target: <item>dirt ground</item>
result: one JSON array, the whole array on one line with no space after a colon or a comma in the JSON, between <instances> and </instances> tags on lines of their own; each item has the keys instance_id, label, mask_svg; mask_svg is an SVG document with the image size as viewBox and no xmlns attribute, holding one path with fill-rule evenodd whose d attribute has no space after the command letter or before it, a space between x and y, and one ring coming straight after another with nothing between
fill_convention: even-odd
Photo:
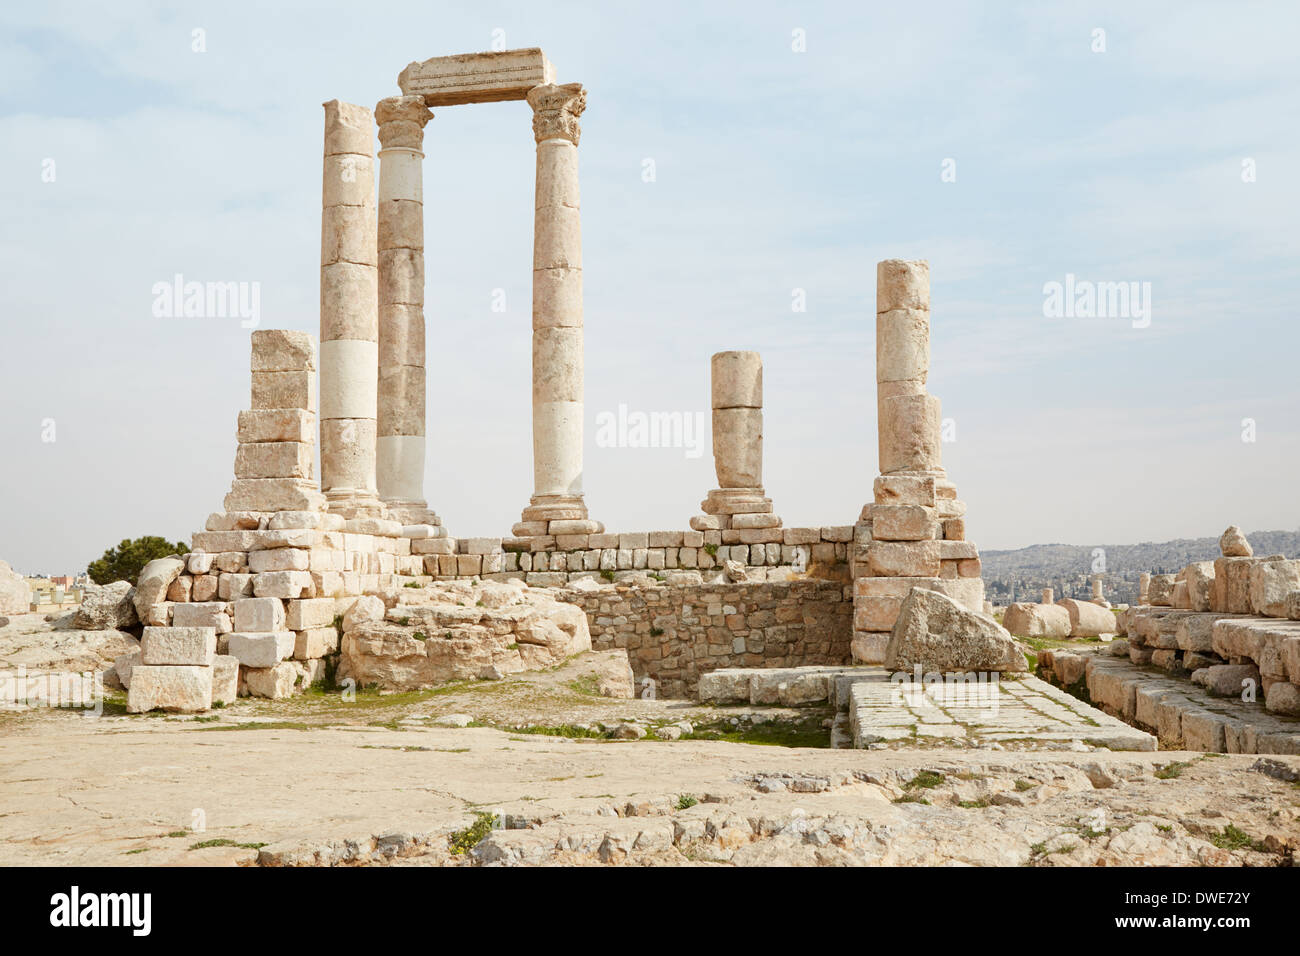
<instances>
[{"instance_id":1,"label":"dirt ground","mask_svg":"<svg viewBox=\"0 0 1300 956\"><path fill-rule=\"evenodd\" d=\"M115 865L399 864L406 865L544 864L757 865L949 864L1056 865L1290 865L1300 837L1300 759L1169 753L830 750L826 708L717 708L670 700L611 700L593 694L593 676L605 662L593 653L549 672L394 695L313 692L287 701L247 700L200 717L125 714L122 696L110 696L100 717L42 709L0 713L0 863Z\"/></svg>"}]
</instances>

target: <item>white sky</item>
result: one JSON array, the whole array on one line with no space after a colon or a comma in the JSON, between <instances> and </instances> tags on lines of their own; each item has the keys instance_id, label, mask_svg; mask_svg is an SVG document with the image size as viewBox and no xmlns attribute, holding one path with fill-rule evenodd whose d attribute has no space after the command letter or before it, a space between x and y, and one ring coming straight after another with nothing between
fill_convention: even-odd
<instances>
[{"instance_id":1,"label":"white sky","mask_svg":"<svg viewBox=\"0 0 1300 956\"><path fill-rule=\"evenodd\" d=\"M1044 542L1123 543L1297 525L1296 499L1280 491L1300 463L1295 375L1300 62L1293 51L1300 18L1290 4L646 4L196 4L179 14L157 4L7 5L0 14L0 322L0 556L28 574L74 572L125 536L189 537L219 505L231 479L237 412L248 405L248 330L236 319L156 319L151 287L172 278L260 283L261 325L317 331L322 102L335 97L373 107L412 59L487 49L500 29L508 47L542 46L564 82L582 81L590 91L581 145L586 306L586 491L591 514L615 531L683 528L714 481L710 454L689 459L681 449L596 448L596 417L602 411L707 412L709 354L720 349L759 349L765 359L766 485L787 525L852 524L875 477L874 274L881 257L929 258L933 277L933 390L957 429L944 461L968 506L970 536L985 549ZM529 352L533 150L529 107L519 102L438 109L425 134L429 499L453 534L506 535L532 491ZM1043 286L1070 273L1084 280L1150 282L1153 320L1043 318ZM791 311L793 289L806 290L807 312ZM206 31L206 53L191 51L193 29ZM956 182L940 181L944 159L956 160ZM491 311L494 289L505 289L507 312ZM1105 29L1106 52L1092 53L1094 28ZM806 31L806 53L791 50L794 30ZM1258 180L1242 182L1244 159L1254 160ZM1256 441L1241 441L1245 418L1255 420Z\"/></svg>"}]
</instances>

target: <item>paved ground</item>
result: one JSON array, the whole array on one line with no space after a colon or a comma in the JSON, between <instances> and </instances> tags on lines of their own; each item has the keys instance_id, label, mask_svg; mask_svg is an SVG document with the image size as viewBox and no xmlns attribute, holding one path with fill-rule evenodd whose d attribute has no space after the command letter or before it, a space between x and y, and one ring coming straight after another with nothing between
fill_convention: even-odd
<instances>
[{"instance_id":1,"label":"paved ground","mask_svg":"<svg viewBox=\"0 0 1300 956\"><path fill-rule=\"evenodd\" d=\"M972 750L839 751L738 742L808 743L824 737L825 709L711 708L670 701L613 701L588 694L580 663L530 678L346 702L331 694L278 703L245 701L203 719L119 715L112 703L103 718L37 710L0 716L0 863L105 865L321 862L663 864L762 863L1287 864L1300 837L1299 759L1160 753L1021 753ZM684 726L730 740L596 739L595 722L613 728L629 718L670 737ZM443 727L450 713L495 726ZM455 844L478 847L469 855L450 852Z\"/></svg>"}]
</instances>

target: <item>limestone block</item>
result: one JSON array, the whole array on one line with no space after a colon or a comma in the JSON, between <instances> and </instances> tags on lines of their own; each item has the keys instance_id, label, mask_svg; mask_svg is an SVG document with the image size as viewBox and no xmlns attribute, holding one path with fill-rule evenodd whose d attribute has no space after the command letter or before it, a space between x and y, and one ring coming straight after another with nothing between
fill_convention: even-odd
<instances>
[{"instance_id":1,"label":"limestone block","mask_svg":"<svg viewBox=\"0 0 1300 956\"><path fill-rule=\"evenodd\" d=\"M296 635L293 656L297 660L305 660L320 658L332 653L338 649L339 639L337 630L333 626L311 628L299 631Z\"/></svg>"},{"instance_id":2,"label":"limestone block","mask_svg":"<svg viewBox=\"0 0 1300 956\"><path fill-rule=\"evenodd\" d=\"M535 271L533 275L533 330L565 327L581 328L583 324L583 294L582 269L556 268Z\"/></svg>"},{"instance_id":3,"label":"limestone block","mask_svg":"<svg viewBox=\"0 0 1300 956\"><path fill-rule=\"evenodd\" d=\"M868 550L868 565L873 575L893 577L935 577L939 575L941 558L936 542L930 541L904 542L875 540Z\"/></svg>"},{"instance_id":4,"label":"limestone block","mask_svg":"<svg viewBox=\"0 0 1300 956\"><path fill-rule=\"evenodd\" d=\"M208 627L145 627L141 641L141 663L145 665L185 665L210 666L216 650L216 630Z\"/></svg>"},{"instance_id":5,"label":"limestone block","mask_svg":"<svg viewBox=\"0 0 1300 956\"><path fill-rule=\"evenodd\" d=\"M1254 554L1248 541L1238 526L1230 526L1220 537L1219 541L1222 557L1250 557Z\"/></svg>"},{"instance_id":6,"label":"limestone block","mask_svg":"<svg viewBox=\"0 0 1300 956\"><path fill-rule=\"evenodd\" d=\"M532 88L554 82L555 75L553 67L538 48L524 49L437 57L409 64L398 77L398 85L404 94L421 95L427 105L432 106L523 99Z\"/></svg>"},{"instance_id":7,"label":"limestone block","mask_svg":"<svg viewBox=\"0 0 1300 956\"><path fill-rule=\"evenodd\" d=\"M874 501L879 504L916 505L935 508L937 501L935 476L889 475L881 475L874 480Z\"/></svg>"},{"instance_id":8,"label":"limestone block","mask_svg":"<svg viewBox=\"0 0 1300 956\"><path fill-rule=\"evenodd\" d=\"M851 653L852 659L855 663L874 664L883 664L886 657L890 635L889 631L880 632L874 631L855 631L851 641Z\"/></svg>"},{"instance_id":9,"label":"limestone block","mask_svg":"<svg viewBox=\"0 0 1300 956\"><path fill-rule=\"evenodd\" d=\"M378 341L378 308L386 304L378 285L378 271L374 265L356 262L338 262L322 265L320 279L320 311L322 350L326 341L341 340ZM386 284L389 296L414 296L413 282L423 280L423 265L417 269L408 249L401 252L385 252L378 255L379 269L386 269ZM415 304L423 303L422 295Z\"/></svg>"},{"instance_id":10,"label":"limestone block","mask_svg":"<svg viewBox=\"0 0 1300 956\"><path fill-rule=\"evenodd\" d=\"M544 328L533 331L533 401L549 402L554 401L581 402L583 397L583 330L579 328Z\"/></svg>"},{"instance_id":11,"label":"limestone block","mask_svg":"<svg viewBox=\"0 0 1300 956\"><path fill-rule=\"evenodd\" d=\"M375 419L377 412L377 393L378 346L375 340L340 339L322 342L320 351L321 381L320 413L322 419Z\"/></svg>"},{"instance_id":12,"label":"limestone block","mask_svg":"<svg viewBox=\"0 0 1300 956\"><path fill-rule=\"evenodd\" d=\"M582 251L580 217L578 208L564 205L548 205L536 208L535 214L533 270L546 270L559 268L582 269ZM539 166L547 152L539 148ZM542 171L539 167L538 177L542 182Z\"/></svg>"},{"instance_id":13,"label":"limestone block","mask_svg":"<svg viewBox=\"0 0 1300 956\"><path fill-rule=\"evenodd\" d=\"M876 329L876 373L878 382L893 382L908 381L925 382L930 364L930 317L928 311L916 309L898 309L878 314Z\"/></svg>"},{"instance_id":14,"label":"limestone block","mask_svg":"<svg viewBox=\"0 0 1300 956\"><path fill-rule=\"evenodd\" d=\"M892 259L879 262L877 266L877 314L900 309L930 310L929 286L930 282L928 261L922 260L907 260Z\"/></svg>"},{"instance_id":15,"label":"limestone block","mask_svg":"<svg viewBox=\"0 0 1300 956\"><path fill-rule=\"evenodd\" d=\"M382 232L382 224L377 225L374 217L375 211L372 206L344 205L333 205L322 208L322 220L320 261L325 267L345 262L361 265L374 269L377 263L377 232Z\"/></svg>"},{"instance_id":16,"label":"limestone block","mask_svg":"<svg viewBox=\"0 0 1300 956\"><path fill-rule=\"evenodd\" d=\"M940 425L940 403L938 397L927 395L910 395L884 399L879 404L879 428L878 441L881 472L888 473L902 471L933 471L941 468Z\"/></svg>"},{"instance_id":17,"label":"limestone block","mask_svg":"<svg viewBox=\"0 0 1300 956\"><path fill-rule=\"evenodd\" d=\"M313 477L315 457L315 444L295 442L264 442L253 444L240 444L237 450L234 469L237 478L298 478L309 479Z\"/></svg>"},{"instance_id":18,"label":"limestone block","mask_svg":"<svg viewBox=\"0 0 1300 956\"><path fill-rule=\"evenodd\" d=\"M417 249L398 248L379 251L379 271L384 277L384 281L378 288L378 304L381 311L400 305L422 307L424 303L424 284L425 278L424 257L422 251ZM366 338L365 334L339 337ZM360 276L352 280L360 283ZM358 306L365 300L358 298ZM350 297L347 301L350 306L353 301ZM359 287L358 295L363 291Z\"/></svg>"},{"instance_id":19,"label":"limestone block","mask_svg":"<svg viewBox=\"0 0 1300 956\"><path fill-rule=\"evenodd\" d=\"M378 360L381 369L401 365L424 367L426 363L426 332L422 306L390 303L382 308L380 316L380 333L378 345Z\"/></svg>"},{"instance_id":20,"label":"limestone block","mask_svg":"<svg viewBox=\"0 0 1300 956\"><path fill-rule=\"evenodd\" d=\"M288 660L261 668L249 667L244 673L245 685L249 696L277 699L291 696L304 681L305 675Z\"/></svg>"},{"instance_id":21,"label":"limestone block","mask_svg":"<svg viewBox=\"0 0 1300 956\"><path fill-rule=\"evenodd\" d=\"M377 236L377 248L381 251L399 248L424 249L423 202L412 199L390 199L380 203L379 210ZM383 177L381 170L381 182Z\"/></svg>"},{"instance_id":22,"label":"limestone block","mask_svg":"<svg viewBox=\"0 0 1300 956\"><path fill-rule=\"evenodd\" d=\"M192 583L192 577L186 574L181 574L169 587L166 596L167 601L172 602L188 602L190 598Z\"/></svg>"},{"instance_id":23,"label":"limestone block","mask_svg":"<svg viewBox=\"0 0 1300 956\"><path fill-rule=\"evenodd\" d=\"M1211 597L1215 572L1213 560L1189 564L1184 571L1184 580L1187 585L1187 603L1189 609L1200 612L1210 611L1211 607Z\"/></svg>"},{"instance_id":24,"label":"limestone block","mask_svg":"<svg viewBox=\"0 0 1300 956\"><path fill-rule=\"evenodd\" d=\"M231 622L226 601L208 601L197 603L180 604L173 608L172 626L179 628L212 628L218 634L226 633L231 630ZM161 661L149 661L145 663L168 663Z\"/></svg>"},{"instance_id":25,"label":"limestone block","mask_svg":"<svg viewBox=\"0 0 1300 956\"><path fill-rule=\"evenodd\" d=\"M131 670L127 707L129 712L140 713L155 710L174 712L201 712L210 708L212 697L212 668L208 666L166 666L137 664Z\"/></svg>"},{"instance_id":26,"label":"limestone block","mask_svg":"<svg viewBox=\"0 0 1300 956\"><path fill-rule=\"evenodd\" d=\"M1272 713L1277 713L1289 716L1300 716L1300 686L1279 680L1271 684L1266 691L1266 709Z\"/></svg>"},{"instance_id":27,"label":"limestone block","mask_svg":"<svg viewBox=\"0 0 1300 956\"><path fill-rule=\"evenodd\" d=\"M316 369L316 343L314 337L304 332L279 329L258 329L251 332L251 370L256 371L292 371Z\"/></svg>"},{"instance_id":28,"label":"limestone block","mask_svg":"<svg viewBox=\"0 0 1300 956\"><path fill-rule=\"evenodd\" d=\"M254 551L249 554L249 571L258 576L263 572L306 571L310 569L310 552L294 548L275 549Z\"/></svg>"},{"instance_id":29,"label":"limestone block","mask_svg":"<svg viewBox=\"0 0 1300 956\"><path fill-rule=\"evenodd\" d=\"M761 409L751 408L714 409L712 439L716 477L721 488L762 488L762 459L763 419Z\"/></svg>"},{"instance_id":30,"label":"limestone block","mask_svg":"<svg viewBox=\"0 0 1300 956\"><path fill-rule=\"evenodd\" d=\"M266 633L243 633L236 631L228 635L226 642L227 655L236 657L243 666L253 668L267 668L292 656L295 648L296 636L292 631L282 631Z\"/></svg>"},{"instance_id":31,"label":"limestone block","mask_svg":"<svg viewBox=\"0 0 1300 956\"><path fill-rule=\"evenodd\" d=\"M150 561L142 570L137 583L133 601L138 615L143 621L149 608L163 602L171 585L181 574L185 565L179 557L166 557Z\"/></svg>"},{"instance_id":32,"label":"limestone block","mask_svg":"<svg viewBox=\"0 0 1300 956\"><path fill-rule=\"evenodd\" d=\"M296 511L323 510L326 500L310 481L304 479L282 478L249 479L235 479L225 499L225 509L232 511Z\"/></svg>"},{"instance_id":33,"label":"limestone block","mask_svg":"<svg viewBox=\"0 0 1300 956\"><path fill-rule=\"evenodd\" d=\"M301 597L312 589L312 580L309 572L298 570L255 573L252 577L254 594L259 597L272 597L290 599L296 599Z\"/></svg>"},{"instance_id":34,"label":"limestone block","mask_svg":"<svg viewBox=\"0 0 1300 956\"><path fill-rule=\"evenodd\" d=\"M1062 605L1054 604L1011 603L1004 612L1003 625L1011 634L1021 637L1039 637L1060 639L1070 637L1072 624L1068 609Z\"/></svg>"},{"instance_id":35,"label":"limestone block","mask_svg":"<svg viewBox=\"0 0 1300 956\"><path fill-rule=\"evenodd\" d=\"M711 358L711 404L713 409L734 408L748 408L761 409L763 404L762 387L762 365L760 353L753 351L726 351L715 353Z\"/></svg>"},{"instance_id":36,"label":"limestone block","mask_svg":"<svg viewBox=\"0 0 1300 956\"><path fill-rule=\"evenodd\" d=\"M283 600L271 597L258 597L236 600L233 604L233 613L234 631L239 632L276 632L286 629L286 616Z\"/></svg>"},{"instance_id":37,"label":"limestone block","mask_svg":"<svg viewBox=\"0 0 1300 956\"><path fill-rule=\"evenodd\" d=\"M781 527L782 521L780 517L769 512L759 512L757 513L738 513L731 516L730 524L732 529L737 530L773 529Z\"/></svg>"},{"instance_id":38,"label":"limestone block","mask_svg":"<svg viewBox=\"0 0 1300 956\"><path fill-rule=\"evenodd\" d=\"M885 666L892 670L910 670L919 665L924 671L952 672L983 671L1023 672L1028 669L1027 661L1010 634L993 620L973 611L942 594L927 589L915 588L904 599L887 648Z\"/></svg>"},{"instance_id":39,"label":"limestone block","mask_svg":"<svg viewBox=\"0 0 1300 956\"><path fill-rule=\"evenodd\" d=\"M253 576L245 573L224 573L219 577L218 596L222 601L233 601L243 597L251 597L253 593Z\"/></svg>"},{"instance_id":40,"label":"limestone block","mask_svg":"<svg viewBox=\"0 0 1300 956\"><path fill-rule=\"evenodd\" d=\"M322 627L332 627L335 616L335 603L332 597L289 601L284 627L295 632Z\"/></svg>"},{"instance_id":41,"label":"limestone block","mask_svg":"<svg viewBox=\"0 0 1300 956\"><path fill-rule=\"evenodd\" d=\"M1064 598L1056 604L1067 611L1070 623L1069 636L1074 637L1090 637L1117 633L1118 629L1115 614L1110 610L1087 601Z\"/></svg>"},{"instance_id":42,"label":"limestone block","mask_svg":"<svg viewBox=\"0 0 1300 956\"><path fill-rule=\"evenodd\" d=\"M1287 602L1290 593L1300 587L1300 560L1269 559L1254 561L1250 567L1250 608L1253 613L1282 618L1287 617Z\"/></svg>"},{"instance_id":43,"label":"limestone block","mask_svg":"<svg viewBox=\"0 0 1300 956\"><path fill-rule=\"evenodd\" d=\"M193 577L192 600L198 602L212 602L218 597L218 585L219 579L216 574L203 574Z\"/></svg>"},{"instance_id":44,"label":"limestone block","mask_svg":"<svg viewBox=\"0 0 1300 956\"><path fill-rule=\"evenodd\" d=\"M185 556L186 570L192 575L201 575L209 573L212 568L215 555L198 551L194 551Z\"/></svg>"},{"instance_id":45,"label":"limestone block","mask_svg":"<svg viewBox=\"0 0 1300 956\"><path fill-rule=\"evenodd\" d=\"M1175 576L1171 574L1152 574L1148 590L1148 599L1151 605L1168 607L1172 606L1173 591L1175 584Z\"/></svg>"},{"instance_id":46,"label":"limestone block","mask_svg":"<svg viewBox=\"0 0 1300 956\"><path fill-rule=\"evenodd\" d=\"M876 504L872 510L872 534L874 539L885 541L917 541L938 538L942 528L935 518L933 509L918 505L894 504Z\"/></svg>"},{"instance_id":47,"label":"limestone block","mask_svg":"<svg viewBox=\"0 0 1300 956\"><path fill-rule=\"evenodd\" d=\"M1211 593L1211 609L1215 611L1234 613L1252 613L1251 588L1252 567L1256 559L1245 557L1221 557L1214 561L1215 575ZM1155 577L1151 590L1155 590ZM1156 603L1153 596L1152 603Z\"/></svg>"},{"instance_id":48,"label":"limestone block","mask_svg":"<svg viewBox=\"0 0 1300 956\"><path fill-rule=\"evenodd\" d=\"M315 411L317 395L316 372L307 370L295 371L251 372L251 407L255 409L275 409L294 408Z\"/></svg>"},{"instance_id":49,"label":"limestone block","mask_svg":"<svg viewBox=\"0 0 1300 956\"><path fill-rule=\"evenodd\" d=\"M212 693L211 697L213 705L222 704L228 705L237 701L239 681L239 662L237 657L226 655L218 655L213 658L212 671Z\"/></svg>"}]
</instances>

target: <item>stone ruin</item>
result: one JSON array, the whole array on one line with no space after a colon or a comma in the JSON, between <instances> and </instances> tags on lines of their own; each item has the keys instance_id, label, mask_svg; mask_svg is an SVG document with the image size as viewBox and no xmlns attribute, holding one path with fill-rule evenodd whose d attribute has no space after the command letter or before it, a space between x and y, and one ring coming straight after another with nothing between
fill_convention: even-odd
<instances>
[{"instance_id":1,"label":"stone ruin","mask_svg":"<svg viewBox=\"0 0 1300 956\"><path fill-rule=\"evenodd\" d=\"M913 586L938 591L973 613L984 609L978 550L966 537L963 505L941 464L940 402L927 391L930 323L929 268L925 261L886 260L878 265L876 321L880 475L856 526L786 528L762 487L762 362L756 352L725 351L711 357L713 445L717 482L686 529L612 534L589 516L583 497L583 308L577 148L587 93L579 83L556 84L554 68L539 49L433 58L406 66L397 80L401 93L368 108L335 100L325 103L319 343L301 331L261 330L251 333L251 406L238 417L234 480L221 512L210 515L186 556L153 561L142 573L133 601L145 629L140 650L118 665L132 709L201 710L239 694L282 697L325 677L331 662L354 674L406 674L429 680L537 666L581 646L626 647L638 677L659 681L664 692L689 693L704 672L727 666L787 666L884 662L891 628ZM452 537L424 496L426 400L422 185L423 135L436 107L523 99L532 107L536 162L533 274L533 493L508 537ZM467 601L459 582L501 585L488 604L548 609L565 636L514 640L522 629ZM413 631L412 619L439 633L445 645ZM408 659L379 665L366 654Z\"/></svg>"}]
</instances>

